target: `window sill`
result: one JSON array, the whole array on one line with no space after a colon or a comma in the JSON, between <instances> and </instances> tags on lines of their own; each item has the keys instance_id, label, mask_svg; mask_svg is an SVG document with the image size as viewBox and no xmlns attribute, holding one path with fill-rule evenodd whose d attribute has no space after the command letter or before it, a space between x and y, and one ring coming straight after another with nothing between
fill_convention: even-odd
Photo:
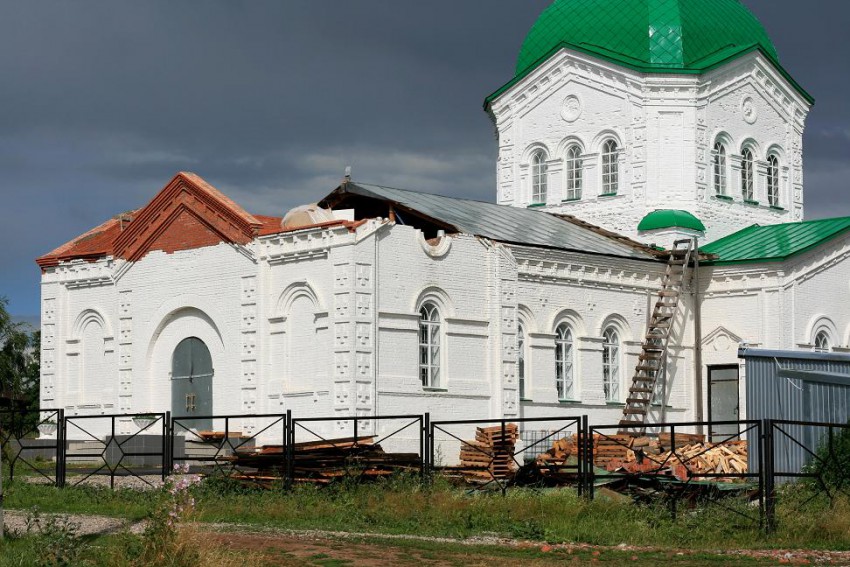
<instances>
[{"instance_id":1,"label":"window sill","mask_svg":"<svg viewBox=\"0 0 850 567\"><path fill-rule=\"evenodd\" d=\"M622 402L610 401L606 401L605 404L606 406L617 407L624 407L627 405L626 404Z\"/></svg>"},{"instance_id":2,"label":"window sill","mask_svg":"<svg viewBox=\"0 0 850 567\"><path fill-rule=\"evenodd\" d=\"M734 200L731 196L720 194L716 194L715 193L714 198L725 201L730 202L734 202Z\"/></svg>"},{"instance_id":3,"label":"window sill","mask_svg":"<svg viewBox=\"0 0 850 567\"><path fill-rule=\"evenodd\" d=\"M532 203L527 206L527 208L537 208L546 206L546 203Z\"/></svg>"},{"instance_id":4,"label":"window sill","mask_svg":"<svg viewBox=\"0 0 850 567\"><path fill-rule=\"evenodd\" d=\"M561 404L582 404L581 400L569 399L560 399L557 401Z\"/></svg>"},{"instance_id":5,"label":"window sill","mask_svg":"<svg viewBox=\"0 0 850 567\"><path fill-rule=\"evenodd\" d=\"M448 392L448 389L444 388L434 387L424 387L423 385L423 391L428 392Z\"/></svg>"},{"instance_id":6,"label":"window sill","mask_svg":"<svg viewBox=\"0 0 850 567\"><path fill-rule=\"evenodd\" d=\"M744 202L744 204L752 206L759 206L759 202L758 201L750 200L746 200L746 199L742 202Z\"/></svg>"},{"instance_id":7,"label":"window sill","mask_svg":"<svg viewBox=\"0 0 850 567\"><path fill-rule=\"evenodd\" d=\"M581 197L577 197L579 198L564 199L560 202L564 203L567 203L580 201L582 200Z\"/></svg>"},{"instance_id":8,"label":"window sill","mask_svg":"<svg viewBox=\"0 0 850 567\"><path fill-rule=\"evenodd\" d=\"M599 195L600 198L606 198L615 197L619 195L619 194L615 192L616 193L604 193Z\"/></svg>"},{"instance_id":9,"label":"window sill","mask_svg":"<svg viewBox=\"0 0 850 567\"><path fill-rule=\"evenodd\" d=\"M772 205L771 204L770 209L777 211L782 212L786 211L786 209L780 206L776 206Z\"/></svg>"}]
</instances>

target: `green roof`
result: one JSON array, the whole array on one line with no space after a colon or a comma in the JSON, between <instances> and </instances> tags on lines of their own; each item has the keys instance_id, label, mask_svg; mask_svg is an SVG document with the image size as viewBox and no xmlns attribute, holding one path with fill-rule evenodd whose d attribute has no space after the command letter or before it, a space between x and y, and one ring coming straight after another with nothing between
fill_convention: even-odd
<instances>
[{"instance_id":1,"label":"green roof","mask_svg":"<svg viewBox=\"0 0 850 567\"><path fill-rule=\"evenodd\" d=\"M663 229L676 227L689 229L704 232L706 229L702 222L695 216L689 212L682 210L656 210L646 215L641 221L638 226L638 231L643 231Z\"/></svg>"},{"instance_id":2,"label":"green roof","mask_svg":"<svg viewBox=\"0 0 850 567\"><path fill-rule=\"evenodd\" d=\"M775 47L761 23L739 0L555 0L540 16L526 37L518 57L514 79L487 98L487 104L521 78L531 72L561 48L569 48L606 59L641 72L652 73L702 73L740 55L755 50L760 50L809 102L814 101L780 65Z\"/></svg>"},{"instance_id":3,"label":"green roof","mask_svg":"<svg viewBox=\"0 0 850 567\"><path fill-rule=\"evenodd\" d=\"M761 262L781 261L789 257L812 249L850 230L850 217L834 218L764 226L753 225L702 247L701 252L716 255L720 258L708 263L716 265Z\"/></svg>"}]
</instances>

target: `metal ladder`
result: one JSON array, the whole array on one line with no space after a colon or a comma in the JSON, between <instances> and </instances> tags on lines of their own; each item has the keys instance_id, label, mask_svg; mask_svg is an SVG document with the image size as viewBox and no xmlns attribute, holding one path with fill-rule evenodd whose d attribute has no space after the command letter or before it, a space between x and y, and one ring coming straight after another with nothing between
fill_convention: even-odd
<instances>
[{"instance_id":1,"label":"metal ladder","mask_svg":"<svg viewBox=\"0 0 850 567\"><path fill-rule=\"evenodd\" d=\"M690 263L695 242L691 239L674 241L661 287L657 294L657 300L649 323L624 410L620 425L619 434L638 436L645 434L646 420L658 380L664 370L670 334L678 306L686 269Z\"/></svg>"}]
</instances>

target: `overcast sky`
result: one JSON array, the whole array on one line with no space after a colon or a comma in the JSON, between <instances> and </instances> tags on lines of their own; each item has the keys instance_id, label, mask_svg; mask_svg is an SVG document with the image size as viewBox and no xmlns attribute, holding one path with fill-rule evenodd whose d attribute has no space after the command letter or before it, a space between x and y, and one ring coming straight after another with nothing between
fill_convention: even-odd
<instances>
[{"instance_id":1,"label":"overcast sky","mask_svg":"<svg viewBox=\"0 0 850 567\"><path fill-rule=\"evenodd\" d=\"M510 79L523 38L549 0L460 0L90 1L0 1L0 294L9 297L13 315L39 314L39 271L33 259L116 214L143 205L179 170L195 171L253 213L281 215L291 206L315 200L333 189L350 163L356 179L485 200L494 200L496 146L492 126L481 106L484 97ZM811 0L802 10L800 0L744 0L766 26L788 71L818 100L807 124L805 143L805 180L807 218L850 214L850 104L850 50L846 36L850 23L850 4L845 0Z\"/></svg>"}]
</instances>

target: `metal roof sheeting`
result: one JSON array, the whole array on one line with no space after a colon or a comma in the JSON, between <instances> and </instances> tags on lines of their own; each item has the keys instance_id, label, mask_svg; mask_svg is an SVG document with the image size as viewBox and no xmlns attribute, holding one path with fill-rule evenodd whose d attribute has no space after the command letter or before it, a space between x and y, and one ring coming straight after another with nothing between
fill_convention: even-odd
<instances>
[{"instance_id":1,"label":"metal roof sheeting","mask_svg":"<svg viewBox=\"0 0 850 567\"><path fill-rule=\"evenodd\" d=\"M642 260L659 260L649 248L621 237L608 236L602 231L593 230L582 223L540 211L496 204L360 183L348 182L340 186L335 192L355 195L393 202L431 218L455 227L458 231L502 242L571 250L592 254L621 257Z\"/></svg>"},{"instance_id":2,"label":"metal roof sheeting","mask_svg":"<svg viewBox=\"0 0 850 567\"><path fill-rule=\"evenodd\" d=\"M764 226L753 225L699 248L701 252L718 256L719 260L705 263L717 265L758 262L781 261L793 255L804 252L819 245L828 240L841 234L850 229L850 217L835 218Z\"/></svg>"}]
</instances>

